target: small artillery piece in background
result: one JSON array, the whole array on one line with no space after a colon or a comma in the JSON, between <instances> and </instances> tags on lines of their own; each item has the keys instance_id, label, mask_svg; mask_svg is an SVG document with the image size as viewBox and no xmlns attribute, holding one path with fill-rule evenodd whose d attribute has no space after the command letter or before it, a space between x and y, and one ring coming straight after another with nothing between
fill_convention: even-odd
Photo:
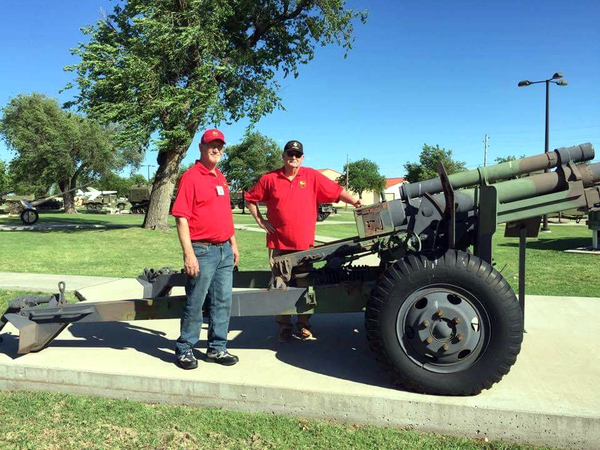
<instances>
[{"instance_id":1,"label":"small artillery piece in background","mask_svg":"<svg viewBox=\"0 0 600 450\"><path fill-rule=\"evenodd\" d=\"M12 201L11 213L19 214L21 220L24 225L34 225L39 219L38 209L45 209L44 205L51 203L55 206L56 199L66 193L74 191L81 188L74 188L49 196L48 196L33 200L33 196L11 196L18 199L18 202ZM4 197L5 201L8 197Z\"/></svg>"},{"instance_id":2,"label":"small artillery piece in background","mask_svg":"<svg viewBox=\"0 0 600 450\"><path fill-rule=\"evenodd\" d=\"M438 166L439 178L402 186L402 198L354 209L358 236L274 258L274 280L270 271L234 272L234 287L245 289L233 292L232 316L265 316L278 314L364 312L367 339L379 362L392 373L395 380L413 391L446 395L472 395L490 387L508 373L521 349L524 321L524 259L526 236L538 233L540 216L574 208L592 211L600 210L600 164L578 164L595 158L592 144L583 144L518 160L447 176L443 167ZM19 353L42 350L70 323L173 318L180 319L185 296L169 296L171 288L186 283L185 273L147 270L138 278L144 287L143 299L69 304L57 300L45 307L36 307L43 299L15 299L1 319L0 327L9 322L19 330ZM499 224L507 223L506 232L521 237L520 254L519 301L507 280L492 265L492 238ZM374 266L355 265L356 260L367 255L378 255L378 264ZM514 176L552 168L556 171L524 178ZM311 265L318 262L323 266L316 268Z\"/></svg>"}]
</instances>

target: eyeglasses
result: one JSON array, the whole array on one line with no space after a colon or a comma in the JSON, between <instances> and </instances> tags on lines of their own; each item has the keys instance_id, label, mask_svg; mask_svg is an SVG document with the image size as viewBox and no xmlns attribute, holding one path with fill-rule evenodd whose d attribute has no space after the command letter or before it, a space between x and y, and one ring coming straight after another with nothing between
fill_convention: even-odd
<instances>
[{"instance_id":1,"label":"eyeglasses","mask_svg":"<svg viewBox=\"0 0 600 450\"><path fill-rule=\"evenodd\" d=\"M300 159L303 155L303 153L296 151L286 151L286 155L290 158L297 157L295 158Z\"/></svg>"},{"instance_id":2,"label":"eyeglasses","mask_svg":"<svg viewBox=\"0 0 600 450\"><path fill-rule=\"evenodd\" d=\"M224 150L224 145L222 144L208 144L208 150L215 150L222 153Z\"/></svg>"}]
</instances>

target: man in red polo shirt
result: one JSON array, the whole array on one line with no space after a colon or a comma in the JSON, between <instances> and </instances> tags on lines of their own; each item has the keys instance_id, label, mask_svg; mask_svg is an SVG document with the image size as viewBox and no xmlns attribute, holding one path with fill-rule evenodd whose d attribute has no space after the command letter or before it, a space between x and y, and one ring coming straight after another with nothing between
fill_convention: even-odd
<instances>
[{"instance_id":1,"label":"man in red polo shirt","mask_svg":"<svg viewBox=\"0 0 600 450\"><path fill-rule=\"evenodd\" d=\"M229 366L238 363L238 358L228 352L226 347L232 297L232 281L233 269L240 258L236 242L227 181L221 172L216 167L223 154L225 139L223 133L216 129L206 130L201 139L200 148L201 157L194 166L184 173L180 181L176 199L172 209L172 215L176 217L176 222L179 239L183 250L185 271L188 275L186 290L187 297L181 321L181 334L176 343L176 363L184 369L195 369L198 364L193 352L193 347L198 341L203 319L202 310L205 299L209 297L209 322L206 361Z\"/></svg>"},{"instance_id":2,"label":"man in red polo shirt","mask_svg":"<svg viewBox=\"0 0 600 450\"><path fill-rule=\"evenodd\" d=\"M314 246L318 204L342 201L356 207L360 206L360 200L356 199L340 186L314 169L301 167L303 160L303 146L299 141L293 140L286 143L282 156L284 167L263 175L254 187L244 197L249 203L248 208L259 226L267 232L267 244L271 266L273 257L292 252L306 250ZM310 314L298 315L297 321L298 333L292 334L291 315L276 315L276 320L279 325L279 342L287 342L294 336L303 340L315 339L310 329L309 322ZM258 208L258 202L264 202L267 206L268 220L263 217Z\"/></svg>"}]
</instances>

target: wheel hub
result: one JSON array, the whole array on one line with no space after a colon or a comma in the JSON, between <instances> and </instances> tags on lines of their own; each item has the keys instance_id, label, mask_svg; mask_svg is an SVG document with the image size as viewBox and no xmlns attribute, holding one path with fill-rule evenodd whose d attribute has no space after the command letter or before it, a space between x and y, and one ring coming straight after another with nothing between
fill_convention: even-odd
<instances>
[{"instance_id":1,"label":"wheel hub","mask_svg":"<svg viewBox=\"0 0 600 450\"><path fill-rule=\"evenodd\" d=\"M447 341L452 339L456 333L455 334L455 329L452 325L452 322L447 319L442 319L435 321L430 330L431 334L436 340L443 341Z\"/></svg>"},{"instance_id":2,"label":"wheel hub","mask_svg":"<svg viewBox=\"0 0 600 450\"><path fill-rule=\"evenodd\" d=\"M408 355L420 365L430 370L438 372L451 372L461 370L472 363L479 350L484 332L480 325L482 321L480 315L468 293L463 293L459 288L443 287L430 287L416 291L407 300L399 312L397 319L397 333L398 339Z\"/></svg>"}]
</instances>

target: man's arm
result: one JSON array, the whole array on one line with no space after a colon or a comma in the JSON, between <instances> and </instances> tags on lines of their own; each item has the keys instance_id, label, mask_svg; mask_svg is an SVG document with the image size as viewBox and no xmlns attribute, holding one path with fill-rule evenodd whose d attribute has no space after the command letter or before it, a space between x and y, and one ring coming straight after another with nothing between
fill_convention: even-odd
<instances>
[{"instance_id":1,"label":"man's arm","mask_svg":"<svg viewBox=\"0 0 600 450\"><path fill-rule=\"evenodd\" d=\"M188 221L186 218L180 217L176 217L176 224L178 235L184 256L184 267L187 274L192 277L196 277L199 272L199 268L198 261L194 252L190 236Z\"/></svg>"},{"instance_id":2,"label":"man's arm","mask_svg":"<svg viewBox=\"0 0 600 450\"><path fill-rule=\"evenodd\" d=\"M237 243L237 241L234 234L230 239L229 242L230 242L234 257L234 266L238 264L240 257L240 256Z\"/></svg>"},{"instance_id":3,"label":"man's arm","mask_svg":"<svg viewBox=\"0 0 600 450\"><path fill-rule=\"evenodd\" d=\"M346 189L345 190L344 188L340 194L339 200L352 205L355 207L360 207L361 203L360 199L357 199L350 194Z\"/></svg>"},{"instance_id":4,"label":"man's arm","mask_svg":"<svg viewBox=\"0 0 600 450\"><path fill-rule=\"evenodd\" d=\"M254 218L259 227L265 230L269 234L270 234L276 231L272 224L268 220L264 219L258 207L258 203L248 202L248 208L250 212Z\"/></svg>"}]
</instances>

